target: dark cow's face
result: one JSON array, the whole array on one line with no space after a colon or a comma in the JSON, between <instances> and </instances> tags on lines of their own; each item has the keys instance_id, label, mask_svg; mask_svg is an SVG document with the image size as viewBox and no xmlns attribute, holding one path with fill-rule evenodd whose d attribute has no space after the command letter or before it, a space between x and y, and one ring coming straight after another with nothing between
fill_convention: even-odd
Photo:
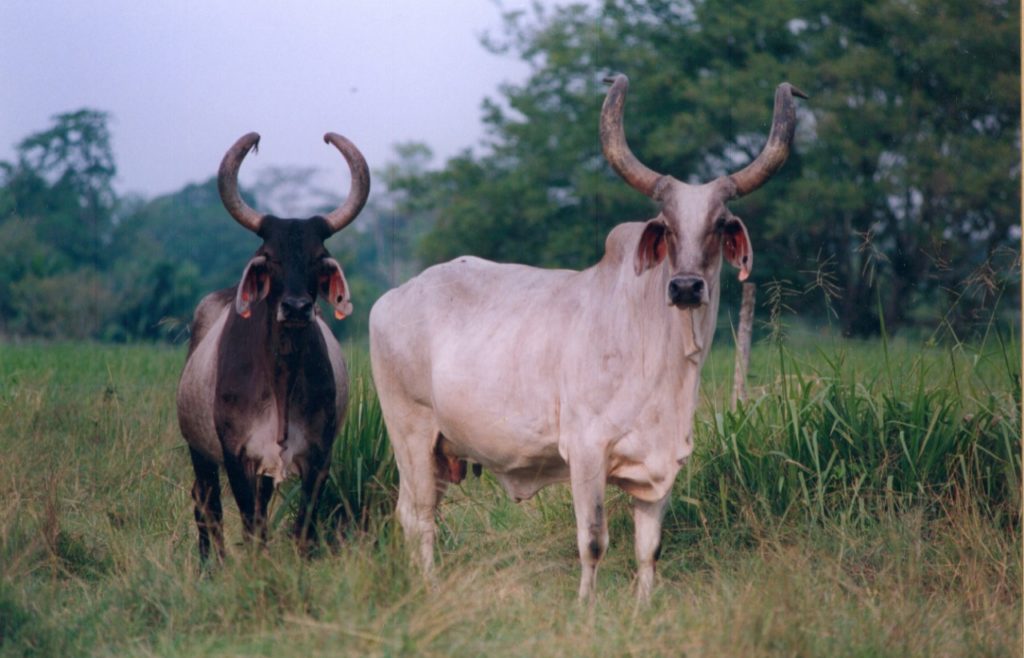
<instances>
[{"instance_id":1,"label":"dark cow's face","mask_svg":"<svg viewBox=\"0 0 1024 658\"><path fill-rule=\"evenodd\" d=\"M723 254L728 262L740 270L739 277L741 281L748 277L753 263L753 253L747 231L742 221L730 212L725 203L732 193L728 180L721 179L707 185L691 186L666 177L659 195L663 212L647 223L636 248L634 267L638 275L666 260L670 266L666 294L667 303L681 309L694 308L709 303L711 286L716 286Z\"/></svg>"},{"instance_id":2,"label":"dark cow's face","mask_svg":"<svg viewBox=\"0 0 1024 658\"><path fill-rule=\"evenodd\" d=\"M306 220L282 219L267 214L260 224L259 235L264 241L244 270L236 295L235 311L244 318L250 317L254 306L260 303L268 304L271 316L284 328L295 329L307 327L315 318L315 303L318 293L333 307L337 318L341 319L350 314L352 310L347 283L340 265L330 256L323 242L332 232L322 216Z\"/></svg>"}]
</instances>

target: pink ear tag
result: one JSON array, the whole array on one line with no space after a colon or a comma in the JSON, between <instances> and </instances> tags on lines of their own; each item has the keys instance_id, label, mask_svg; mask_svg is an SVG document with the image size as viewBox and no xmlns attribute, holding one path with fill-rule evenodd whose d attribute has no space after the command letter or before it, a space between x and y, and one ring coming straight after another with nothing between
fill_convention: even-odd
<instances>
[{"instance_id":1,"label":"pink ear tag","mask_svg":"<svg viewBox=\"0 0 1024 658\"><path fill-rule=\"evenodd\" d=\"M247 308L245 310L241 312L241 317L244 319L248 319L251 317L252 313L251 309Z\"/></svg>"},{"instance_id":2,"label":"pink ear tag","mask_svg":"<svg viewBox=\"0 0 1024 658\"><path fill-rule=\"evenodd\" d=\"M337 309L335 309L334 315L337 320L343 320L346 316L343 312Z\"/></svg>"}]
</instances>

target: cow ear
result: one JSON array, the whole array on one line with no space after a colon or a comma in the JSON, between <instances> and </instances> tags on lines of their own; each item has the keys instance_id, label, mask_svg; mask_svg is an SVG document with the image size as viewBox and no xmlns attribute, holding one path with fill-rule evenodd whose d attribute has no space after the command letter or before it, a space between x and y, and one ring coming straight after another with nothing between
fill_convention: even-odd
<instances>
[{"instance_id":1,"label":"cow ear","mask_svg":"<svg viewBox=\"0 0 1024 658\"><path fill-rule=\"evenodd\" d=\"M319 287L320 293L334 309L335 316L339 321L352 313L353 307L350 301L349 289L341 267L334 259L326 258L322 262L322 269L319 278Z\"/></svg>"},{"instance_id":2,"label":"cow ear","mask_svg":"<svg viewBox=\"0 0 1024 658\"><path fill-rule=\"evenodd\" d=\"M241 281L237 288L235 302L235 311L247 320L252 315L252 306L262 300L269 294L270 286L270 278L267 265L266 256L256 256L249 261L243 273Z\"/></svg>"},{"instance_id":3,"label":"cow ear","mask_svg":"<svg viewBox=\"0 0 1024 658\"><path fill-rule=\"evenodd\" d=\"M740 281L744 281L749 277L753 261L753 253L747 229L738 217L732 216L727 219L723 229L723 246L724 254L729 263L740 270L738 277Z\"/></svg>"},{"instance_id":4,"label":"cow ear","mask_svg":"<svg viewBox=\"0 0 1024 658\"><path fill-rule=\"evenodd\" d=\"M666 234L667 226L659 220L650 220L646 225L637 246L634 259L634 270L638 276L647 270L659 264L667 254Z\"/></svg>"}]
</instances>

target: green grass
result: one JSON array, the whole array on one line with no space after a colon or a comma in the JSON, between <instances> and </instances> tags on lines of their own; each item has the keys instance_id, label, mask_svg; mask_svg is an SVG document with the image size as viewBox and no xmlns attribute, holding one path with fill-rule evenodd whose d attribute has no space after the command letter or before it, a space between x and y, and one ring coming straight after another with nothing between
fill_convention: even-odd
<instances>
[{"instance_id":1,"label":"green grass","mask_svg":"<svg viewBox=\"0 0 1024 658\"><path fill-rule=\"evenodd\" d=\"M679 477L666 525L658 586L649 609L636 609L631 582L634 570L628 497L609 488L610 550L599 575L597 601L591 609L574 604L578 569L570 499L566 487L551 487L530 501L514 505L487 474L451 488L441 511L439 585L428 591L409 567L391 510L395 477L363 351L349 347L352 387L349 419L337 442L323 522L337 539L311 561L297 555L287 533L291 496L287 490L273 502L277 525L265 550L243 545L237 511L229 495L225 502L229 558L215 573L199 578L189 490L192 470L174 416L174 388L185 355L181 348L0 344L0 655L688 655L1004 656L1021 654L1020 347L1015 339L993 335L981 345L944 348L901 342L871 343L798 336L782 344L756 343L751 370L751 400L734 412L727 407L733 355L723 331L704 374L694 459Z\"/></svg>"}]
</instances>

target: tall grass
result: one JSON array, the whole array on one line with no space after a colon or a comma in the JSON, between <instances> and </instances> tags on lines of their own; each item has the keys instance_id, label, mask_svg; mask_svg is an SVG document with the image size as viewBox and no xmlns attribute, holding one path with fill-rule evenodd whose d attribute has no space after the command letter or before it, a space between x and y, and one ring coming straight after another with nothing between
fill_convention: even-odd
<instances>
[{"instance_id":1,"label":"tall grass","mask_svg":"<svg viewBox=\"0 0 1024 658\"><path fill-rule=\"evenodd\" d=\"M821 522L829 520L864 522L919 505L928 510L962 494L971 497L995 522L1019 527L1021 499L1021 429L1020 401L1011 385L995 391L988 382L1003 375L1007 384L1020 376L1012 365L1020 362L1007 345L971 354L922 348L873 362L852 358L847 347L838 346L832 354L817 353L813 359L797 356L783 344L776 346L777 376L734 412L714 403L698 419L697 451L692 470L684 476L683 495L674 509L675 518L727 523L748 513Z\"/></svg>"},{"instance_id":2,"label":"tall grass","mask_svg":"<svg viewBox=\"0 0 1024 658\"><path fill-rule=\"evenodd\" d=\"M994 334L988 344L943 348L899 341L880 343L810 340L793 331L788 339L754 346L751 401L732 412L727 407L732 352L722 340L705 369L694 456L678 479L666 524L658 587L649 609L635 609L629 497L609 489L610 550L602 565L594 608L573 605L578 566L571 500L566 487L552 487L516 506L489 475L452 487L440 511L439 581L428 589L412 570L391 518L396 476L362 349L348 347L352 391L347 423L336 440L320 523L344 542L312 559L302 559L287 532L292 490L275 499L277 527L265 547L246 546L230 495L225 501L228 559L215 573L200 578L190 497L191 469L174 417L174 386L184 359L183 350L146 347L0 345L0 655L693 655L1019 655L1021 651L1020 426L1019 341Z\"/></svg>"}]
</instances>

